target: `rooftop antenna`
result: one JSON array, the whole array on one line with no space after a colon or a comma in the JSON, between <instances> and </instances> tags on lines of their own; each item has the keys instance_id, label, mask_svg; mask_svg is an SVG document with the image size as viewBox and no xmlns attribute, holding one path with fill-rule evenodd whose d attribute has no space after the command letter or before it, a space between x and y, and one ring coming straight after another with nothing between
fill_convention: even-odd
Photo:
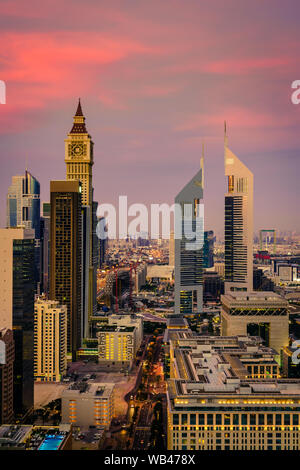
<instances>
[{"instance_id":1,"label":"rooftop antenna","mask_svg":"<svg viewBox=\"0 0 300 470\"><path fill-rule=\"evenodd\" d=\"M202 143L202 154L200 160L200 167L202 171L201 180L202 178L202 188L204 188L204 140Z\"/></svg>"},{"instance_id":2,"label":"rooftop antenna","mask_svg":"<svg viewBox=\"0 0 300 470\"><path fill-rule=\"evenodd\" d=\"M228 143L227 128L227 124L225 119L224 124L224 145L226 148Z\"/></svg>"}]
</instances>

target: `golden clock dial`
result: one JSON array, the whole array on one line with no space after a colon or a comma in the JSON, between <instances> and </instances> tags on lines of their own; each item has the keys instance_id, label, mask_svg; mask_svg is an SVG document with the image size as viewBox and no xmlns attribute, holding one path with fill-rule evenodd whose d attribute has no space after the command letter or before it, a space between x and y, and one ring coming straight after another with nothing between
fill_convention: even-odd
<instances>
[{"instance_id":1,"label":"golden clock dial","mask_svg":"<svg viewBox=\"0 0 300 470\"><path fill-rule=\"evenodd\" d=\"M82 156L83 152L83 148L82 144L74 144L72 147L72 155L75 156Z\"/></svg>"}]
</instances>

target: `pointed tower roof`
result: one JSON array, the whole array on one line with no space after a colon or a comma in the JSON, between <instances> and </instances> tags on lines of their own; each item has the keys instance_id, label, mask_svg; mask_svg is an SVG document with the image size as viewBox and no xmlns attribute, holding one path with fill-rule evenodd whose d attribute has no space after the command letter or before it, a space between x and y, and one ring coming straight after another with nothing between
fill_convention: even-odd
<instances>
[{"instance_id":1,"label":"pointed tower roof","mask_svg":"<svg viewBox=\"0 0 300 470\"><path fill-rule=\"evenodd\" d=\"M75 114L75 116L83 116L83 114L81 106L80 98L79 98L77 110Z\"/></svg>"},{"instance_id":2,"label":"pointed tower roof","mask_svg":"<svg viewBox=\"0 0 300 470\"><path fill-rule=\"evenodd\" d=\"M70 132L70 134L86 134L88 133L85 125L85 118L82 111L80 99L79 97L79 100L76 112L74 117L74 121L73 126Z\"/></svg>"}]
</instances>

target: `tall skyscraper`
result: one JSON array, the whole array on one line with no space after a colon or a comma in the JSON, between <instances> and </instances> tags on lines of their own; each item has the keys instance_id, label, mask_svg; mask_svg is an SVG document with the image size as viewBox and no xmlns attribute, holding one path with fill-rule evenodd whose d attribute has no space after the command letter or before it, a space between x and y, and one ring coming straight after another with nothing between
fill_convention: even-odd
<instances>
[{"instance_id":1,"label":"tall skyscraper","mask_svg":"<svg viewBox=\"0 0 300 470\"><path fill-rule=\"evenodd\" d=\"M83 302L83 327L82 334L85 338L89 336L89 319L96 311L96 270L95 241L94 239L96 227L94 222L95 216L94 217L95 206L93 202L92 167L94 163L93 158L93 141L86 128L85 122L85 118L82 111L80 99L74 119L73 127L65 140L65 159L67 176L67 180L79 180L82 184L82 217L83 215L82 228L83 258L82 257L83 277L83 292L82 296Z\"/></svg>"},{"instance_id":2,"label":"tall skyscraper","mask_svg":"<svg viewBox=\"0 0 300 470\"><path fill-rule=\"evenodd\" d=\"M253 286L253 175L251 172L228 147L227 143L226 124L225 127L225 143L224 147L225 167L225 176L227 176L228 191L225 197L225 293L239 290L252 292Z\"/></svg>"},{"instance_id":3,"label":"tall skyscraper","mask_svg":"<svg viewBox=\"0 0 300 470\"><path fill-rule=\"evenodd\" d=\"M67 369L67 307L63 305L59 305L60 302L39 298L35 301L34 328L34 375L36 381L59 382L66 373Z\"/></svg>"},{"instance_id":4,"label":"tall skyscraper","mask_svg":"<svg viewBox=\"0 0 300 470\"><path fill-rule=\"evenodd\" d=\"M175 213L175 315L181 315L201 312L203 304L203 233L203 218L200 217L200 201L203 197L204 178L203 159L201 157L201 168L185 187L180 192L175 199L175 203L180 206L183 217L180 219L179 215ZM179 231L178 223L181 222L181 238L179 238L177 231ZM197 235L195 240L191 241L191 232ZM190 243L195 243L195 249L191 249Z\"/></svg>"},{"instance_id":5,"label":"tall skyscraper","mask_svg":"<svg viewBox=\"0 0 300 470\"><path fill-rule=\"evenodd\" d=\"M72 360L76 360L76 352L81 345L82 317L82 225L81 202L81 194L82 184L78 181L50 181L51 205L50 232L50 298L57 301L61 304L67 306L67 313L68 317L67 326L67 347L68 353L72 356Z\"/></svg>"},{"instance_id":6,"label":"tall skyscraper","mask_svg":"<svg viewBox=\"0 0 300 470\"><path fill-rule=\"evenodd\" d=\"M42 205L42 213L40 221L40 243L41 247L40 266L40 292L47 294L49 293L49 268L50 246L50 203L44 202Z\"/></svg>"},{"instance_id":7,"label":"tall skyscraper","mask_svg":"<svg viewBox=\"0 0 300 470\"><path fill-rule=\"evenodd\" d=\"M1 307L0 318L0 328L4 327L13 330L13 334L15 345L14 378L14 406L15 416L22 415L31 410L33 406L33 379L34 317L34 231L29 229L19 228L13 229L0 229L0 303Z\"/></svg>"},{"instance_id":8,"label":"tall skyscraper","mask_svg":"<svg viewBox=\"0 0 300 470\"><path fill-rule=\"evenodd\" d=\"M14 345L13 334L12 330L5 328L1 328L0 331L0 424L7 423L12 423L14 414L13 407L13 379L14 351Z\"/></svg>"},{"instance_id":9,"label":"tall skyscraper","mask_svg":"<svg viewBox=\"0 0 300 470\"><path fill-rule=\"evenodd\" d=\"M39 272L40 270L40 184L36 178L26 169L25 173L26 174L12 177L12 183L8 190L7 199L7 228L22 227L29 229L34 229L35 235L35 280L36 284L35 289L37 289L40 278Z\"/></svg>"}]
</instances>

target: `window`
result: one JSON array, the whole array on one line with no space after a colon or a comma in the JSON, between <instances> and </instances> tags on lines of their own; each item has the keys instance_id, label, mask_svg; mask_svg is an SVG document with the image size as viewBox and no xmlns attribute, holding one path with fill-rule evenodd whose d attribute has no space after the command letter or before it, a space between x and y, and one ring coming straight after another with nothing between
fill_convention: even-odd
<instances>
[{"instance_id":1,"label":"window","mask_svg":"<svg viewBox=\"0 0 300 470\"><path fill-rule=\"evenodd\" d=\"M191 414L190 417L190 423L191 425L195 425L196 423L196 416L195 414Z\"/></svg>"},{"instance_id":2,"label":"window","mask_svg":"<svg viewBox=\"0 0 300 470\"><path fill-rule=\"evenodd\" d=\"M174 414L173 417L173 424L175 425L179 425L179 416L178 414Z\"/></svg>"}]
</instances>

